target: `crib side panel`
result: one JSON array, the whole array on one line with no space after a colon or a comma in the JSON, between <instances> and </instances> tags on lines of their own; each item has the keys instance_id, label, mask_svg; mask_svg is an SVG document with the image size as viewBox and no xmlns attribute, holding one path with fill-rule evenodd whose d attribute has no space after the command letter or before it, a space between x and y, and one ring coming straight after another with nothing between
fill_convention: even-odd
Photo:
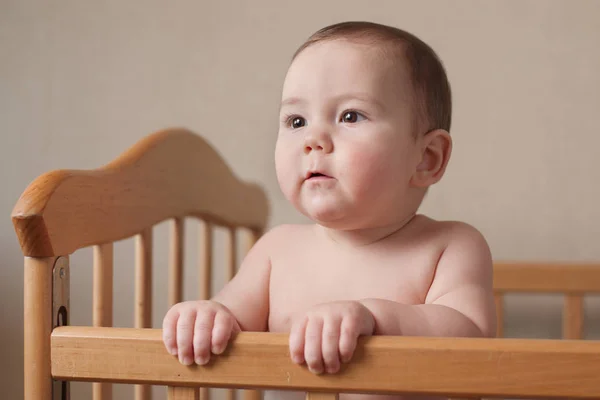
<instances>
[{"instance_id":1,"label":"crib side panel","mask_svg":"<svg viewBox=\"0 0 600 400\"><path fill-rule=\"evenodd\" d=\"M164 351L160 330L146 330L66 327L56 329L52 335L53 364L51 373L60 378L79 380L101 379L129 383L146 383L177 386L203 386L233 388L267 388L315 392L406 393L442 395L454 397L563 398L600 398L600 341L568 341L560 340L386 337L378 336L360 339L354 359L333 376L311 374L306 367L294 364L289 358L288 337L283 334L243 332L236 336L228 350L205 367L184 367Z\"/></svg>"}]
</instances>

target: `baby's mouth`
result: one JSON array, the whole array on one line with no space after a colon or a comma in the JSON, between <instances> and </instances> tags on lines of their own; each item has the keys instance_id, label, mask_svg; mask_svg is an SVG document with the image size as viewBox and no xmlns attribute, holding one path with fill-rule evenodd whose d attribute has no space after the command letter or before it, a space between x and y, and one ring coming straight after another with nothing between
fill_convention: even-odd
<instances>
[{"instance_id":1,"label":"baby's mouth","mask_svg":"<svg viewBox=\"0 0 600 400\"><path fill-rule=\"evenodd\" d=\"M315 171L316 172L309 172L305 177L306 180L328 179L332 177L323 173Z\"/></svg>"}]
</instances>

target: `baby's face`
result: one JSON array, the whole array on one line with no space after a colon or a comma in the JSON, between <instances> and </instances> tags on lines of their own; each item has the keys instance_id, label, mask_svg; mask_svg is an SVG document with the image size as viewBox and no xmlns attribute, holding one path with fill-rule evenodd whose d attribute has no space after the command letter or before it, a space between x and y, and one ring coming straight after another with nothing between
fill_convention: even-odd
<instances>
[{"instance_id":1,"label":"baby's face","mask_svg":"<svg viewBox=\"0 0 600 400\"><path fill-rule=\"evenodd\" d=\"M312 45L299 54L290 67L283 86L279 131L275 154L278 181L285 196L297 209L317 223L337 229L357 229L390 224L399 218L405 218L414 206L409 200L411 189L410 180L420 160L417 141L413 133L415 122L410 81L404 68L368 45L341 40L333 40Z\"/></svg>"}]
</instances>

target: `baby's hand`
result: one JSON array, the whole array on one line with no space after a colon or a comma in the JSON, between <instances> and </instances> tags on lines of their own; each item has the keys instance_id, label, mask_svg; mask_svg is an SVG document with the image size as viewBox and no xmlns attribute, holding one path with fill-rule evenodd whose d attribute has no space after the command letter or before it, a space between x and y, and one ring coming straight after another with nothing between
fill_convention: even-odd
<instances>
[{"instance_id":1,"label":"baby's hand","mask_svg":"<svg viewBox=\"0 0 600 400\"><path fill-rule=\"evenodd\" d=\"M163 339L166 349L173 355L178 355L179 361L185 365L190 365L194 362L199 365L205 365L210 359L211 353L220 354L224 351L232 335L240 331L240 327L234 315L222 304L212 301L189 301L176 304L170 308L163 320Z\"/></svg>"},{"instance_id":2,"label":"baby's hand","mask_svg":"<svg viewBox=\"0 0 600 400\"><path fill-rule=\"evenodd\" d=\"M324 373L337 373L340 367L340 362L349 362L355 350L358 337L362 335L371 335L374 330L375 321L370 311L360 303L355 301L343 301L323 304L315 307L294 321L290 334L290 352L293 362L299 364L306 363L310 371L317 374Z\"/></svg>"}]
</instances>

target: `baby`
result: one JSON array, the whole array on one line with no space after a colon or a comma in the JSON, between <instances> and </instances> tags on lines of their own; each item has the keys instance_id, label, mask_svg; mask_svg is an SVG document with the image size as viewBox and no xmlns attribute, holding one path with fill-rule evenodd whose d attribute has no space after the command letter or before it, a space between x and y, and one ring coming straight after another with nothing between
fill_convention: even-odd
<instances>
[{"instance_id":1,"label":"baby","mask_svg":"<svg viewBox=\"0 0 600 400\"><path fill-rule=\"evenodd\" d=\"M305 365L315 374L335 374L343 363L350 363L359 335L490 337L495 335L495 311L492 288L492 259L487 243L478 231L465 223L437 221L416 213L429 187L442 179L451 154L451 92L444 68L431 48L413 35L392 27L363 22L349 22L329 26L315 33L295 54L284 81L275 158L278 181L286 198L315 224L278 226L264 235L249 252L235 277L210 301L187 301L171 307L163 321L164 344L184 365L207 363L212 354L222 354L233 334L239 331L289 332L289 345L292 362ZM341 398L382 398L377 396L341 394ZM284 391L279 397L295 395Z\"/></svg>"}]
</instances>

